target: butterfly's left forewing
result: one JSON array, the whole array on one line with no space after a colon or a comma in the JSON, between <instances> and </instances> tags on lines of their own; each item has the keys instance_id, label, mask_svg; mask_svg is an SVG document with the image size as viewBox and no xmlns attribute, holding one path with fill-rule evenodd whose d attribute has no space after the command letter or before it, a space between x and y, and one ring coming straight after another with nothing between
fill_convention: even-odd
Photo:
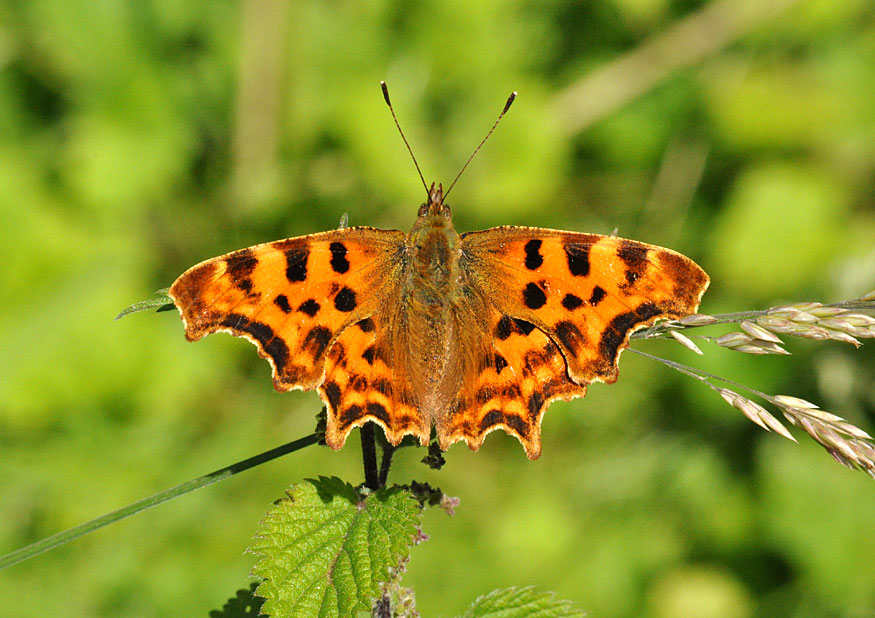
<instances>
[{"instance_id":1,"label":"butterfly's left forewing","mask_svg":"<svg viewBox=\"0 0 875 618\"><path fill-rule=\"evenodd\" d=\"M633 332L660 319L678 318L695 312L709 282L707 274L690 259L672 250L618 237L521 227L501 227L462 235L462 262L471 279L503 314L528 321L547 334L560 348L568 363L568 375L580 385L595 381L614 382L617 377L617 360Z\"/></svg>"}]
</instances>

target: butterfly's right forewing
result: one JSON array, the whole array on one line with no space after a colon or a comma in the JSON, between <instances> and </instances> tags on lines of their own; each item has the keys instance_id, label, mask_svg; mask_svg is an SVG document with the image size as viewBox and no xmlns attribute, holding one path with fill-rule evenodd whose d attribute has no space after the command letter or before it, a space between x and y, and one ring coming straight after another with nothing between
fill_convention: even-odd
<instances>
[{"instance_id":1,"label":"butterfly's right forewing","mask_svg":"<svg viewBox=\"0 0 875 618\"><path fill-rule=\"evenodd\" d=\"M385 427L390 437L408 432L423 433L423 422L405 402L407 388L400 386L382 359L392 347L391 317L398 308L398 287L404 262L405 236L402 232L363 228L349 228L258 245L202 262L182 274L170 288L170 294L181 313L189 341L194 341L210 333L222 331L251 340L257 347L260 355L271 362L276 390L309 389L317 387L328 408L328 443L338 449L352 428L372 419ZM399 424L392 420L396 415L403 421Z\"/></svg>"}]
</instances>

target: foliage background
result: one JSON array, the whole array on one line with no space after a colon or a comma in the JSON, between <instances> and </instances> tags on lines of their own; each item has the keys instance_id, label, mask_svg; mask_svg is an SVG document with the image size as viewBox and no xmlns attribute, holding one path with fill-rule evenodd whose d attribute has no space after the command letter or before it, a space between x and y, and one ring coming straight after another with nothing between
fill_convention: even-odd
<instances>
[{"instance_id":1,"label":"foliage background","mask_svg":"<svg viewBox=\"0 0 875 618\"><path fill-rule=\"evenodd\" d=\"M619 234L672 247L694 257L713 277L702 311L714 313L809 299L838 300L861 295L875 282L875 101L875 10L868 0L723 3L734 16L775 8L772 19L756 18L737 39L706 55L696 46L714 41L731 20L713 19L691 39L673 39L672 24L709 7L691 0L358 2L340 1L205 3L28 0L0 2L0 514L0 551L8 551L172 485L311 432L319 401L314 393L277 394L270 388L269 369L248 343L219 336L191 346L172 312L111 321L121 308L168 284L189 265L234 248L335 227L344 211L355 224L407 229L424 194L379 93L378 80L388 80L397 111L429 181L451 179L514 89L521 93L512 111L452 194L456 225L462 231L510 223ZM811 440L795 445L757 429L709 390L629 354L617 385L593 387L585 400L553 405L544 423L544 455L532 464L514 440L493 433L478 454L456 444L439 474L424 469L415 451L399 454L392 480L429 480L463 501L454 518L432 510L425 516L430 541L414 549L408 576L424 616L456 616L478 595L498 587L536 584L603 617L875 616L875 490L870 479L837 466ZM204 615L246 584L252 557L240 555L268 506L294 481L321 473L360 479L360 454L354 437L339 454L315 447L136 517L0 573L0 615L130 616ZM771 392L802 395L870 430L875 426L872 343L859 352L841 343L792 342L793 357L751 357L709 347L701 360L676 345L642 345ZM680 69L651 82L652 65L627 61L634 50L662 37Z\"/></svg>"}]
</instances>

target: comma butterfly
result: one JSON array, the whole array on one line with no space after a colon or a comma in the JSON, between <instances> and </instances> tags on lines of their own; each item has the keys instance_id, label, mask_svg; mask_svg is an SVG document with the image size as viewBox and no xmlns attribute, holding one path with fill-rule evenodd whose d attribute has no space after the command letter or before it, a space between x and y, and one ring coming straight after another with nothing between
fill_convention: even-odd
<instances>
[{"instance_id":1,"label":"comma butterfly","mask_svg":"<svg viewBox=\"0 0 875 618\"><path fill-rule=\"evenodd\" d=\"M589 382L616 382L619 355L628 345L631 333L660 319L676 318L695 312L710 279L691 259L671 250L617 237L529 227L504 226L460 235L454 230L442 186L432 184L410 232L351 227L258 245L204 261L183 273L168 291L182 316L188 341L221 331L250 340L270 363L276 390L316 389L327 407L326 444L341 449L352 429L371 421L381 426L392 445L409 433L427 445L434 425L441 449L463 439L475 451L490 431L501 429L518 438L531 460L541 455L540 423L550 401L584 396Z\"/></svg>"}]
</instances>

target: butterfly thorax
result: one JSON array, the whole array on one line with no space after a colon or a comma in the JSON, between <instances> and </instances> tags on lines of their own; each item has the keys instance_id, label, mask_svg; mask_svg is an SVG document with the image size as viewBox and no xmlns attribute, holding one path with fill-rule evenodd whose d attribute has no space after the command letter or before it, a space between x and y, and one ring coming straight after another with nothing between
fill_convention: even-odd
<instances>
[{"instance_id":1,"label":"butterfly thorax","mask_svg":"<svg viewBox=\"0 0 875 618\"><path fill-rule=\"evenodd\" d=\"M446 311L446 303L452 300L454 283L457 279L457 274L459 251L459 236L452 225L450 208L443 202L442 186L432 184L429 194L429 200L420 206L419 215L407 237L407 248L410 270L407 283L407 288L416 313L433 317L438 317Z\"/></svg>"},{"instance_id":2,"label":"butterfly thorax","mask_svg":"<svg viewBox=\"0 0 875 618\"><path fill-rule=\"evenodd\" d=\"M454 230L449 216L427 214L417 219L407 238L410 273L410 292L415 296L411 299L422 304L421 309L428 313L439 311L441 306L448 300L453 282L456 278L459 252L459 234Z\"/></svg>"}]
</instances>

